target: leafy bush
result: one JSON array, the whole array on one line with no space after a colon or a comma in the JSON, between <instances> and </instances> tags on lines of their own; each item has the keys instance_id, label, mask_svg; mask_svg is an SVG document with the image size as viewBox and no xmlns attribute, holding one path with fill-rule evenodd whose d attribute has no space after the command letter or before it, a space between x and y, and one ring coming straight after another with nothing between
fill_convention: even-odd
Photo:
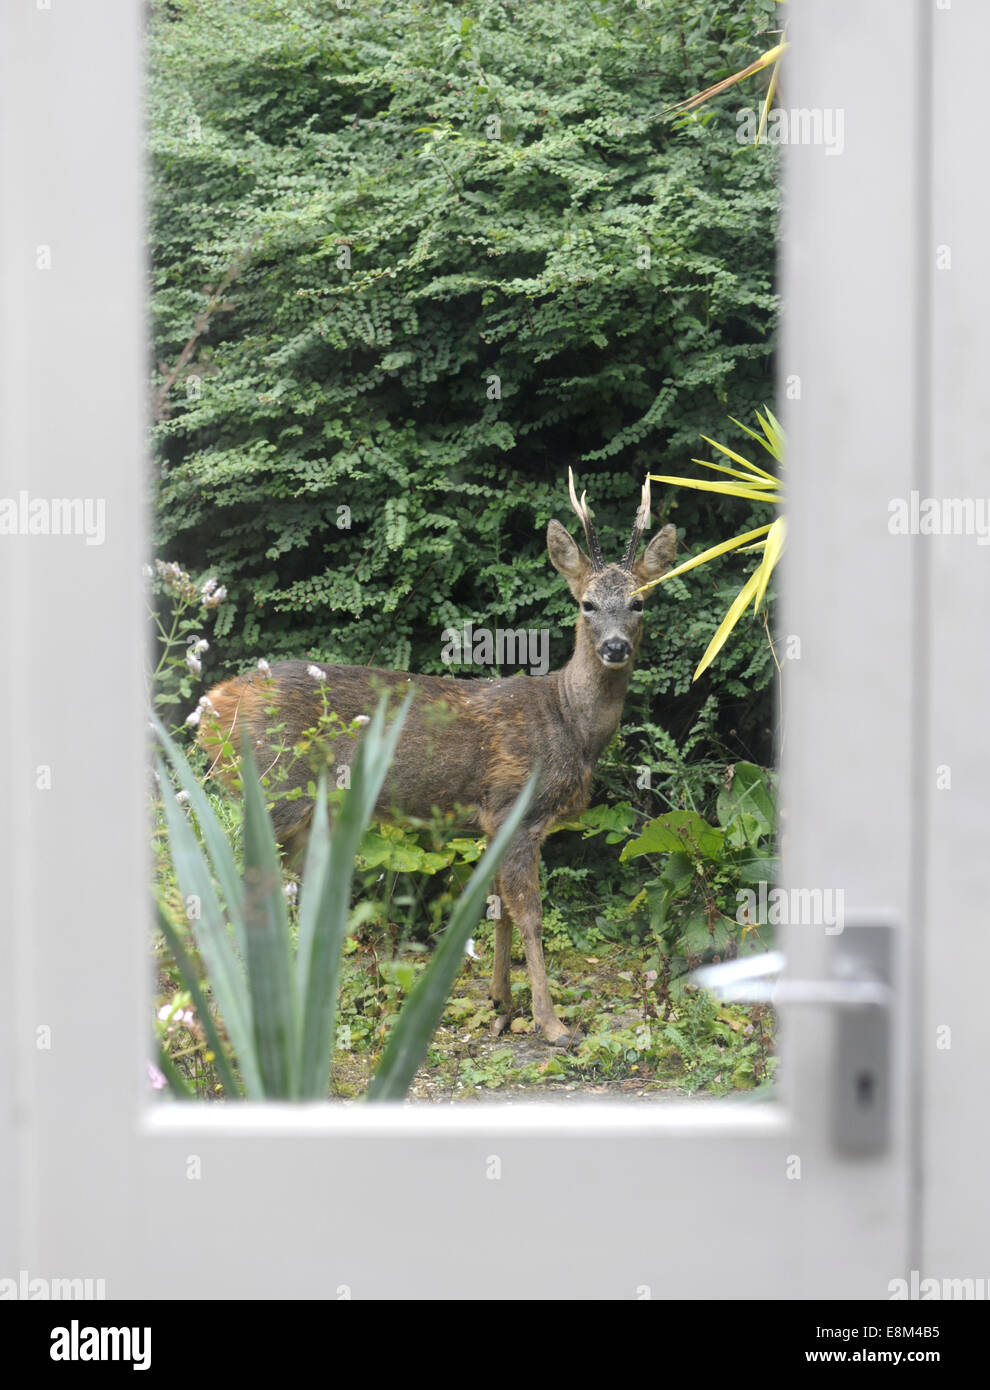
<instances>
[{"instance_id":1,"label":"leafy bush","mask_svg":"<svg viewBox=\"0 0 990 1390\"><path fill-rule=\"evenodd\" d=\"M634 1073L666 1075L669 1083L719 1092L767 1083L775 1070L773 1019L768 1008L721 1005L688 981L689 972L706 960L729 959L748 952L762 952L769 944L766 925L748 920L740 905L742 892L762 882L772 884L775 877L776 798L773 774L747 762L708 769L708 777L700 777L698 765L685 764L668 736L667 787L678 790L679 805L647 820L629 801L591 807L573 826L587 838L601 837L618 851L608 866L584 864L576 853L549 871L547 928L560 944L608 954L609 943L638 939L643 945L631 975L640 1004L637 1024L619 1028L602 1012L568 1064L582 1075L607 1079ZM709 779L717 771L717 790L712 792Z\"/></svg>"},{"instance_id":2,"label":"leafy bush","mask_svg":"<svg viewBox=\"0 0 990 1390\"><path fill-rule=\"evenodd\" d=\"M641 891L648 907L652 929L659 947L658 962L671 984L710 954L732 958L742 949L766 949L757 924L738 921L739 894L745 884L772 883L777 873L773 852L776 830L776 814L770 774L749 763L737 763L717 800L717 824L712 825L692 809L668 812L647 823L636 837L627 841L621 855L623 861L648 856L660 856L660 871Z\"/></svg>"}]
</instances>

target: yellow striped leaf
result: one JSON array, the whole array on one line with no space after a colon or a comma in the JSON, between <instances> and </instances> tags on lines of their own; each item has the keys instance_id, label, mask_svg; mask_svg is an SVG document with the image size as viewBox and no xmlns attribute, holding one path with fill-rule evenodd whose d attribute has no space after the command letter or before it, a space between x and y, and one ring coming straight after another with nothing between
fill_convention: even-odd
<instances>
[{"instance_id":1,"label":"yellow striped leaf","mask_svg":"<svg viewBox=\"0 0 990 1390\"><path fill-rule=\"evenodd\" d=\"M758 585L759 569L749 578L731 605L694 673L693 680L697 680L715 658L748 605Z\"/></svg>"},{"instance_id":2,"label":"yellow striped leaf","mask_svg":"<svg viewBox=\"0 0 990 1390\"><path fill-rule=\"evenodd\" d=\"M685 562L635 591L638 594L647 592L657 585L688 572L704 564L717 557L741 546L746 542L767 534L771 530L771 523L714 546Z\"/></svg>"},{"instance_id":3,"label":"yellow striped leaf","mask_svg":"<svg viewBox=\"0 0 990 1390\"><path fill-rule=\"evenodd\" d=\"M786 536L786 519L780 516L773 523L766 539L763 558L756 572L759 579L754 605L754 612L758 610L760 604L763 600L769 580L783 550Z\"/></svg>"},{"instance_id":4,"label":"yellow striped leaf","mask_svg":"<svg viewBox=\"0 0 990 1390\"><path fill-rule=\"evenodd\" d=\"M693 489L718 493L747 500L779 502L783 498L778 494L759 491L754 487L733 483L719 483L660 475L651 475L651 480L680 486L689 487Z\"/></svg>"},{"instance_id":5,"label":"yellow striped leaf","mask_svg":"<svg viewBox=\"0 0 990 1390\"><path fill-rule=\"evenodd\" d=\"M778 481L773 475L731 450L727 447L712 440L705 436L701 436L708 443L731 459L752 472L759 474L763 477L777 483Z\"/></svg>"}]
</instances>

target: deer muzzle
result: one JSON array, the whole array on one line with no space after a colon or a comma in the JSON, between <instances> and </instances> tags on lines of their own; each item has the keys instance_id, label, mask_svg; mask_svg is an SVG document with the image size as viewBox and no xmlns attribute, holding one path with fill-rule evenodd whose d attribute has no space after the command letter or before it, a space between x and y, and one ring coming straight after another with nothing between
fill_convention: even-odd
<instances>
[{"instance_id":1,"label":"deer muzzle","mask_svg":"<svg viewBox=\"0 0 990 1390\"><path fill-rule=\"evenodd\" d=\"M632 655L632 646L626 639L614 637L603 640L598 649L598 656L605 666L620 666L626 664Z\"/></svg>"}]
</instances>

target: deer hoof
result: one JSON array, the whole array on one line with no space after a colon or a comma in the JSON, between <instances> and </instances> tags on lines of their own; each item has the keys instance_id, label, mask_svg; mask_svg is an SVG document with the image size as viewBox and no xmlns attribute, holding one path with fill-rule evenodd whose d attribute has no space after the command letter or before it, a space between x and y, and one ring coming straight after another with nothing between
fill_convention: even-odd
<instances>
[{"instance_id":1,"label":"deer hoof","mask_svg":"<svg viewBox=\"0 0 990 1390\"><path fill-rule=\"evenodd\" d=\"M492 1037L498 1037L509 1028L511 1021L511 1015L507 1013L497 1015L491 1026Z\"/></svg>"},{"instance_id":2,"label":"deer hoof","mask_svg":"<svg viewBox=\"0 0 990 1390\"><path fill-rule=\"evenodd\" d=\"M578 1030L571 1031L562 1023L556 1020L555 1024L542 1028L545 1040L552 1046L563 1049L569 1047L572 1043L577 1041L580 1035Z\"/></svg>"}]
</instances>

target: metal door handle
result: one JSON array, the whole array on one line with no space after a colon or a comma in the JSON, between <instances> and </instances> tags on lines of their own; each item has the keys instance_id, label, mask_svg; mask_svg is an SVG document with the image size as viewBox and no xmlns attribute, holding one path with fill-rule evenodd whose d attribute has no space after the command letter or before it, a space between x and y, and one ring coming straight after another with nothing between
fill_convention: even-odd
<instances>
[{"instance_id":1,"label":"metal door handle","mask_svg":"<svg viewBox=\"0 0 990 1390\"><path fill-rule=\"evenodd\" d=\"M860 917L834 938L830 976L819 980L781 979L786 963L783 953L776 951L698 968L688 978L727 1002L816 1005L841 1011L835 1048L835 1082L832 1102L833 1132L836 1145L842 1152L864 1156L880 1154L889 1146L891 1118L890 1092L895 934L890 917Z\"/></svg>"},{"instance_id":2,"label":"metal door handle","mask_svg":"<svg viewBox=\"0 0 990 1390\"><path fill-rule=\"evenodd\" d=\"M785 971L786 959L782 952L772 951L761 954L698 968L690 974L691 980L724 1000L735 1002L766 1002L772 1004L823 1004L840 1008L854 1008L866 1005L886 1005L890 998L890 987L886 982L855 966L844 976L838 969L833 977L823 980L777 979Z\"/></svg>"}]
</instances>

